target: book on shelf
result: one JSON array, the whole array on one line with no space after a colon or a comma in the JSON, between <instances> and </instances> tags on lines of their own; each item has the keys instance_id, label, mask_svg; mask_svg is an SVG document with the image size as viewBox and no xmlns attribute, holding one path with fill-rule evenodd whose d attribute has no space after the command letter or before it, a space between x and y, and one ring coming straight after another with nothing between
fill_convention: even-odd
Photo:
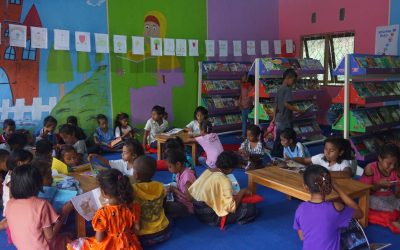
<instances>
[{"instance_id":1,"label":"book on shelf","mask_svg":"<svg viewBox=\"0 0 400 250\"><path fill-rule=\"evenodd\" d=\"M368 116L365 111L359 110L355 110L354 112L353 110L353 115L358 121L361 124L365 127L372 126L373 124Z\"/></svg>"},{"instance_id":2,"label":"book on shelf","mask_svg":"<svg viewBox=\"0 0 400 250\"><path fill-rule=\"evenodd\" d=\"M367 110L368 115L371 119L375 126L376 125L380 125L384 123L376 109L369 109L371 110Z\"/></svg>"},{"instance_id":3,"label":"book on shelf","mask_svg":"<svg viewBox=\"0 0 400 250\"><path fill-rule=\"evenodd\" d=\"M364 87L368 90L371 96L375 96L377 93L377 89L374 83L372 82L366 82L365 84L364 82Z\"/></svg>"},{"instance_id":4,"label":"book on shelf","mask_svg":"<svg viewBox=\"0 0 400 250\"><path fill-rule=\"evenodd\" d=\"M383 119L385 123L390 123L395 122L395 121L389 112L389 109L385 107L381 107L380 109L379 107L379 113Z\"/></svg>"},{"instance_id":5,"label":"book on shelf","mask_svg":"<svg viewBox=\"0 0 400 250\"><path fill-rule=\"evenodd\" d=\"M395 106L391 106L387 107L388 110L390 115L391 115L394 121L396 122L400 121L400 113L399 108L398 108Z\"/></svg>"},{"instance_id":6,"label":"book on shelf","mask_svg":"<svg viewBox=\"0 0 400 250\"><path fill-rule=\"evenodd\" d=\"M367 149L371 152L376 152L377 150L377 146L374 138L367 138L363 140L363 142Z\"/></svg>"},{"instance_id":7,"label":"book on shelf","mask_svg":"<svg viewBox=\"0 0 400 250\"><path fill-rule=\"evenodd\" d=\"M360 97L370 97L371 95L371 94L365 86L365 83L361 82L354 82L353 85L355 90L356 90Z\"/></svg>"}]
</instances>

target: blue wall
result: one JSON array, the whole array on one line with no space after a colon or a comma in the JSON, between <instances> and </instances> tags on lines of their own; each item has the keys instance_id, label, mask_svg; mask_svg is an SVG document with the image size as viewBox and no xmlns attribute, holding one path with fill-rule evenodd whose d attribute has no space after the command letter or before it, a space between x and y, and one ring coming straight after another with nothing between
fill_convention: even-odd
<instances>
[{"instance_id":1,"label":"blue wall","mask_svg":"<svg viewBox=\"0 0 400 250\"><path fill-rule=\"evenodd\" d=\"M400 24L400 0L391 0L391 7L390 20L390 24ZM398 55L400 55L400 38L398 42L399 43L398 48Z\"/></svg>"}]
</instances>

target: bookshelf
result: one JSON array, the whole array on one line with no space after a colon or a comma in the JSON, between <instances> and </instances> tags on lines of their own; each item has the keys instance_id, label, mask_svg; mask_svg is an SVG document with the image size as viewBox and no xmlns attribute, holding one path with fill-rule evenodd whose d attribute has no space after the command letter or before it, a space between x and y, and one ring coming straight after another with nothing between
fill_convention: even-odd
<instances>
[{"instance_id":1,"label":"bookshelf","mask_svg":"<svg viewBox=\"0 0 400 250\"><path fill-rule=\"evenodd\" d=\"M241 113L238 105L238 101L240 94L241 77L249 70L251 63L247 62L229 62L205 61L203 62L199 62L198 91L198 105L208 108L210 121L213 125L213 131L220 133L228 133L240 131L241 127Z\"/></svg>"},{"instance_id":2,"label":"bookshelf","mask_svg":"<svg viewBox=\"0 0 400 250\"><path fill-rule=\"evenodd\" d=\"M321 139L323 138L321 129L316 121L316 116L318 113L318 107L316 101L316 97L322 92L316 76L325 72L319 60L309 59L285 58L260 58L255 60L248 74L254 74L256 79L256 86L250 95L255 96L255 107L248 117L254 119L255 124L259 124L259 119L268 122L274 111L274 100L276 93L282 82L282 77L285 70L291 68L295 69L299 76L299 78L293 88L292 96L294 100L292 104L307 112L303 115L298 117L294 117L294 128L301 139L311 141L316 138Z\"/></svg>"},{"instance_id":3,"label":"bookshelf","mask_svg":"<svg viewBox=\"0 0 400 250\"><path fill-rule=\"evenodd\" d=\"M332 126L332 129L344 131L345 138L351 139L350 140L358 160L368 161L376 159L376 153L378 141L383 141L387 138L399 138L400 114L399 105L387 103L400 100L400 57L396 56L353 54L348 54L334 71L334 75L341 75L345 74L345 86L341 89L339 93L332 101L335 103L344 103L344 114L337 119ZM352 136L348 136L350 132L353 132Z\"/></svg>"}]
</instances>

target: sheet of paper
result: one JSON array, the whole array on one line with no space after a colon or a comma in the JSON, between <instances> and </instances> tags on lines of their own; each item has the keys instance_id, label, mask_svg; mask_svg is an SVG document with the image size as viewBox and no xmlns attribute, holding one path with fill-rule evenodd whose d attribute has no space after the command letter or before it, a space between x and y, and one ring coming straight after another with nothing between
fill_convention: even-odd
<instances>
[{"instance_id":1,"label":"sheet of paper","mask_svg":"<svg viewBox=\"0 0 400 250\"><path fill-rule=\"evenodd\" d=\"M96 53L109 53L109 35L107 34L95 33L95 41Z\"/></svg>"},{"instance_id":2,"label":"sheet of paper","mask_svg":"<svg viewBox=\"0 0 400 250\"><path fill-rule=\"evenodd\" d=\"M234 40L233 43L233 54L234 56L238 56L238 57L242 56L242 44L240 40Z\"/></svg>"},{"instance_id":3,"label":"sheet of paper","mask_svg":"<svg viewBox=\"0 0 400 250\"><path fill-rule=\"evenodd\" d=\"M48 32L47 28L33 27L32 25L31 30L31 48L47 49L48 47Z\"/></svg>"},{"instance_id":4,"label":"sheet of paper","mask_svg":"<svg viewBox=\"0 0 400 250\"><path fill-rule=\"evenodd\" d=\"M114 53L127 53L127 41L125 40L128 38L124 35L114 35L113 39L114 43Z\"/></svg>"},{"instance_id":5,"label":"sheet of paper","mask_svg":"<svg viewBox=\"0 0 400 250\"><path fill-rule=\"evenodd\" d=\"M375 49L375 54L380 55L399 55L398 48L398 44L400 24L395 24L397 25L385 26L380 26L376 27Z\"/></svg>"},{"instance_id":6,"label":"sheet of paper","mask_svg":"<svg viewBox=\"0 0 400 250\"><path fill-rule=\"evenodd\" d=\"M25 48L26 47L27 27L23 25L9 24L9 36L10 46L17 47L21 47Z\"/></svg>"},{"instance_id":7,"label":"sheet of paper","mask_svg":"<svg viewBox=\"0 0 400 250\"><path fill-rule=\"evenodd\" d=\"M279 40L274 40L274 54L276 55L280 55L281 53L281 41Z\"/></svg>"},{"instance_id":8,"label":"sheet of paper","mask_svg":"<svg viewBox=\"0 0 400 250\"><path fill-rule=\"evenodd\" d=\"M251 40L247 41L247 55L251 55L252 56L256 55L256 45L254 40Z\"/></svg>"},{"instance_id":9,"label":"sheet of paper","mask_svg":"<svg viewBox=\"0 0 400 250\"><path fill-rule=\"evenodd\" d=\"M162 53L163 50L162 45L162 39L160 38L153 38L153 37L150 39L151 43L151 55L154 56L160 56L164 55Z\"/></svg>"},{"instance_id":10,"label":"sheet of paper","mask_svg":"<svg viewBox=\"0 0 400 250\"><path fill-rule=\"evenodd\" d=\"M52 165L52 169L56 170L58 173L63 174L68 174L68 168L66 164L54 157L53 158Z\"/></svg>"},{"instance_id":11,"label":"sheet of paper","mask_svg":"<svg viewBox=\"0 0 400 250\"><path fill-rule=\"evenodd\" d=\"M189 41L188 39L189 49L189 56L199 56L199 53L198 40L194 40L190 39Z\"/></svg>"},{"instance_id":12,"label":"sheet of paper","mask_svg":"<svg viewBox=\"0 0 400 250\"><path fill-rule=\"evenodd\" d=\"M84 193L75 197L71 199L71 201L75 209L85 220L90 221L94 216L97 210L101 208L100 193L101 195L100 187L89 192Z\"/></svg>"},{"instance_id":13,"label":"sheet of paper","mask_svg":"<svg viewBox=\"0 0 400 250\"><path fill-rule=\"evenodd\" d=\"M165 38L164 39L164 55L169 56L175 56L175 39Z\"/></svg>"},{"instance_id":14,"label":"sheet of paper","mask_svg":"<svg viewBox=\"0 0 400 250\"><path fill-rule=\"evenodd\" d=\"M209 57L214 57L215 55L215 41L213 40L205 40L206 52L206 56Z\"/></svg>"},{"instance_id":15,"label":"sheet of paper","mask_svg":"<svg viewBox=\"0 0 400 250\"><path fill-rule=\"evenodd\" d=\"M187 46L186 39L176 39L176 56L187 56Z\"/></svg>"},{"instance_id":16,"label":"sheet of paper","mask_svg":"<svg viewBox=\"0 0 400 250\"><path fill-rule=\"evenodd\" d=\"M68 30L64 30L54 29L54 49L57 50L70 50L70 33Z\"/></svg>"},{"instance_id":17,"label":"sheet of paper","mask_svg":"<svg viewBox=\"0 0 400 250\"><path fill-rule=\"evenodd\" d=\"M228 55L228 44L227 40L219 40L219 57L227 57Z\"/></svg>"},{"instance_id":18,"label":"sheet of paper","mask_svg":"<svg viewBox=\"0 0 400 250\"><path fill-rule=\"evenodd\" d=\"M293 53L293 40L287 40L285 41L286 45L286 53Z\"/></svg>"},{"instance_id":19,"label":"sheet of paper","mask_svg":"<svg viewBox=\"0 0 400 250\"><path fill-rule=\"evenodd\" d=\"M75 34L75 47L76 51L83 52L90 52L91 50L90 33L88 32L84 32L76 31Z\"/></svg>"},{"instance_id":20,"label":"sheet of paper","mask_svg":"<svg viewBox=\"0 0 400 250\"><path fill-rule=\"evenodd\" d=\"M269 55L269 41L267 40L262 40L261 43L261 55Z\"/></svg>"},{"instance_id":21,"label":"sheet of paper","mask_svg":"<svg viewBox=\"0 0 400 250\"><path fill-rule=\"evenodd\" d=\"M132 54L137 55L143 55L145 54L144 45L144 37L132 36Z\"/></svg>"}]
</instances>

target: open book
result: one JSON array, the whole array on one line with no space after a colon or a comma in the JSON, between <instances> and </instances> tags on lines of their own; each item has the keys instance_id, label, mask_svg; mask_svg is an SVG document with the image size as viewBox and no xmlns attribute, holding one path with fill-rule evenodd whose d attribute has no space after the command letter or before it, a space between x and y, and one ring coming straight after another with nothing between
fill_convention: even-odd
<instances>
[{"instance_id":1,"label":"open book","mask_svg":"<svg viewBox=\"0 0 400 250\"><path fill-rule=\"evenodd\" d=\"M77 191L58 189L55 187L44 186L43 188L43 192L40 192L38 196L39 198L44 199L50 202L57 213L60 213L63 206L74 197L77 195Z\"/></svg>"},{"instance_id":2,"label":"open book","mask_svg":"<svg viewBox=\"0 0 400 250\"><path fill-rule=\"evenodd\" d=\"M71 201L76 211L84 218L88 221L92 220L92 219L97 211L99 209L103 206L104 202L104 200L102 200L100 188L97 188L93 190L85 193L84 193L73 198Z\"/></svg>"},{"instance_id":3,"label":"open book","mask_svg":"<svg viewBox=\"0 0 400 250\"><path fill-rule=\"evenodd\" d=\"M166 136L171 136L176 135L183 131L184 130L179 128L175 128L167 132L160 134Z\"/></svg>"},{"instance_id":4,"label":"open book","mask_svg":"<svg viewBox=\"0 0 400 250\"><path fill-rule=\"evenodd\" d=\"M289 159L284 159L275 157L273 158L272 159L272 165L277 166L282 169L285 170L293 172L300 173L304 172L306 166Z\"/></svg>"},{"instance_id":5,"label":"open book","mask_svg":"<svg viewBox=\"0 0 400 250\"><path fill-rule=\"evenodd\" d=\"M101 145L105 146L111 149L113 149L119 147L123 144L123 139L120 137L117 138L108 143L104 142L101 143Z\"/></svg>"}]
</instances>

